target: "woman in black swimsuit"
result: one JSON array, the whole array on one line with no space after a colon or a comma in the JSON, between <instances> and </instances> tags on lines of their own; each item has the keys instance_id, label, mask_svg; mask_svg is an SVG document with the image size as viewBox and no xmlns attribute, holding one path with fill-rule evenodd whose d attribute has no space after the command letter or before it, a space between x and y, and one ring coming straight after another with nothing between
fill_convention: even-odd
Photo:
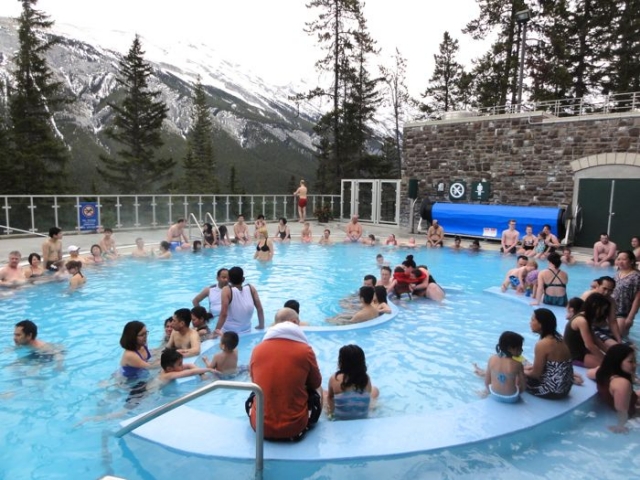
<instances>
[{"instance_id":1,"label":"woman in black swimsuit","mask_svg":"<svg viewBox=\"0 0 640 480\"><path fill-rule=\"evenodd\" d=\"M271 240L268 235L268 231L266 227L263 227L258 230L259 238L258 242L256 246L256 251L253 258L262 261L268 261L272 260L273 256L273 244Z\"/></svg>"},{"instance_id":2,"label":"woman in black swimsuit","mask_svg":"<svg viewBox=\"0 0 640 480\"><path fill-rule=\"evenodd\" d=\"M216 247L216 240L212 225L209 223L205 223L203 231L203 248L211 248Z\"/></svg>"},{"instance_id":3,"label":"woman in black swimsuit","mask_svg":"<svg viewBox=\"0 0 640 480\"><path fill-rule=\"evenodd\" d=\"M287 224L287 219L283 217L279 219L278 230L275 239L277 241L286 242L290 241L291 237L289 227L285 224Z\"/></svg>"}]
</instances>

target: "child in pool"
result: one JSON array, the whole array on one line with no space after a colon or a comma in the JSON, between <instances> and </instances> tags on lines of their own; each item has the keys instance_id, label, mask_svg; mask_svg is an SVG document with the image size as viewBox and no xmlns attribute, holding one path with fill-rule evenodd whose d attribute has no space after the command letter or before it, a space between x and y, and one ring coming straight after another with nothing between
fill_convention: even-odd
<instances>
[{"instance_id":1,"label":"child in pool","mask_svg":"<svg viewBox=\"0 0 640 480\"><path fill-rule=\"evenodd\" d=\"M525 295L533 297L531 298L536 298L537 279L539 271L538 268L538 263L533 259L528 260L528 264L535 268L526 274L524 283Z\"/></svg>"},{"instance_id":2,"label":"child in pool","mask_svg":"<svg viewBox=\"0 0 640 480\"><path fill-rule=\"evenodd\" d=\"M525 289L525 279L529 272L533 271L536 267L532 264L526 263L528 264L522 267L517 267L509 270L506 275L504 280L501 286L502 291L506 292L509 287L511 287L516 290L517 293L524 293ZM536 266L538 264L534 262Z\"/></svg>"},{"instance_id":3,"label":"child in pool","mask_svg":"<svg viewBox=\"0 0 640 480\"><path fill-rule=\"evenodd\" d=\"M374 407L375 401L379 395L379 390L373 385L367 373L366 358L363 350L358 345L345 345L339 350L338 369L329 381L325 403L327 407L328 414L338 419L366 418L369 410Z\"/></svg>"},{"instance_id":4,"label":"child in pool","mask_svg":"<svg viewBox=\"0 0 640 480\"><path fill-rule=\"evenodd\" d=\"M545 258L546 256L546 252L547 246L545 242L546 238L546 234L542 230L538 235L538 242L535 248L535 257L539 259Z\"/></svg>"},{"instance_id":5,"label":"child in pool","mask_svg":"<svg viewBox=\"0 0 640 480\"><path fill-rule=\"evenodd\" d=\"M302 243L311 243L312 241L312 233L309 222L304 222L303 227L301 231L301 239Z\"/></svg>"},{"instance_id":6,"label":"child in pool","mask_svg":"<svg viewBox=\"0 0 640 480\"><path fill-rule=\"evenodd\" d=\"M220 348L222 351L214 356L210 362L208 362L207 357L203 356L202 359L207 367L221 374L233 374L237 373L238 367L238 356L237 347L239 343L239 338L237 333L230 331L226 331L222 336L220 340Z\"/></svg>"},{"instance_id":7,"label":"child in pool","mask_svg":"<svg viewBox=\"0 0 640 480\"><path fill-rule=\"evenodd\" d=\"M158 378L162 385L166 384L173 380L190 376L199 375L203 376L207 373L216 373L212 368L199 368L192 364L183 364L183 356L177 349L171 348L167 348L162 353L160 362L161 366L161 371Z\"/></svg>"},{"instance_id":8,"label":"child in pool","mask_svg":"<svg viewBox=\"0 0 640 480\"><path fill-rule=\"evenodd\" d=\"M510 403L518 400L521 392L525 390L526 386L526 381L521 357L524 338L517 333L509 331L505 331L500 336L498 345L496 347L496 354L490 357L487 367L484 371L474 364L475 373L480 376L484 376L486 389L483 393L483 396L490 395L498 401Z\"/></svg>"}]
</instances>

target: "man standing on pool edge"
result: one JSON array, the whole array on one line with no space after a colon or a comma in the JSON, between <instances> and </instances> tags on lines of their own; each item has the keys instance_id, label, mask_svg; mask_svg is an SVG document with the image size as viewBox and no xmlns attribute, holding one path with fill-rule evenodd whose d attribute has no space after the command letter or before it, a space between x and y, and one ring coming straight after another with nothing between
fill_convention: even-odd
<instances>
[{"instance_id":1,"label":"man standing on pool edge","mask_svg":"<svg viewBox=\"0 0 640 480\"><path fill-rule=\"evenodd\" d=\"M502 232L501 241L502 246L500 251L505 254L516 254L517 245L519 240L519 232L515 229L516 223L515 219L510 219L508 225L508 229L506 229Z\"/></svg>"},{"instance_id":2,"label":"man standing on pool edge","mask_svg":"<svg viewBox=\"0 0 640 480\"><path fill-rule=\"evenodd\" d=\"M292 442L301 440L307 431L315 425L322 411L322 377L319 370L315 354L299 324L298 314L292 309L283 307L275 314L275 323L266 333L263 341L254 348L250 360L249 370L252 381L260 386L264 394L264 436L265 440ZM256 407L253 394L247 400L245 407L249 416L252 429L256 429Z\"/></svg>"},{"instance_id":3,"label":"man standing on pool edge","mask_svg":"<svg viewBox=\"0 0 640 480\"><path fill-rule=\"evenodd\" d=\"M300 185L297 190L292 194L298 197L298 208L299 222L302 223L305 221L306 214L307 196L307 188L304 180L300 180Z\"/></svg>"}]
</instances>

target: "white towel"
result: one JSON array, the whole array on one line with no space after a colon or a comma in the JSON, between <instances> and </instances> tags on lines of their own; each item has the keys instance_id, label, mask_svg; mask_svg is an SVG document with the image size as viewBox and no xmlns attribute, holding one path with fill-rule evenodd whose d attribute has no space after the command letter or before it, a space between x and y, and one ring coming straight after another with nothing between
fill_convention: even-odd
<instances>
[{"instance_id":1,"label":"white towel","mask_svg":"<svg viewBox=\"0 0 640 480\"><path fill-rule=\"evenodd\" d=\"M300 326L291 322L286 321L274 325L268 329L263 339L263 340L276 339L286 339L303 343L308 344L308 341Z\"/></svg>"}]
</instances>

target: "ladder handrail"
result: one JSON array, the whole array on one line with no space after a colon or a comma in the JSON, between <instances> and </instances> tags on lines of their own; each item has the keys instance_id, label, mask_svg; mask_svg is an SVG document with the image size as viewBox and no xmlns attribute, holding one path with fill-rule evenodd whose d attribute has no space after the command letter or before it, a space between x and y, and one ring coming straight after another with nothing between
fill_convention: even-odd
<instances>
[{"instance_id":1,"label":"ladder handrail","mask_svg":"<svg viewBox=\"0 0 640 480\"><path fill-rule=\"evenodd\" d=\"M115 436L119 438L156 418L212 391L220 388L236 390L246 390L254 392L257 401L256 408L256 472L262 472L263 468L264 421L264 397L262 389L256 383L218 380L202 387L179 398L158 407L144 415L134 420L116 432Z\"/></svg>"},{"instance_id":2,"label":"ladder handrail","mask_svg":"<svg viewBox=\"0 0 640 480\"><path fill-rule=\"evenodd\" d=\"M201 233L201 237L203 238L204 236L204 232L198 220L194 214L190 212L189 217L190 219L194 219L193 220L197 226ZM190 229L189 227L189 239L191 240L191 236ZM188 226L191 227L191 221Z\"/></svg>"},{"instance_id":3,"label":"ladder handrail","mask_svg":"<svg viewBox=\"0 0 640 480\"><path fill-rule=\"evenodd\" d=\"M220 237L220 232L218 227L215 221L212 216L209 212L206 212L205 215L205 219L210 219L210 220L218 235L217 234L218 240Z\"/></svg>"},{"instance_id":4,"label":"ladder handrail","mask_svg":"<svg viewBox=\"0 0 640 480\"><path fill-rule=\"evenodd\" d=\"M48 237L48 235L47 234L37 233L39 232L25 230L14 227L10 227L5 225L0 225L0 228L4 228L7 232L14 230L25 233L44 237Z\"/></svg>"}]
</instances>

